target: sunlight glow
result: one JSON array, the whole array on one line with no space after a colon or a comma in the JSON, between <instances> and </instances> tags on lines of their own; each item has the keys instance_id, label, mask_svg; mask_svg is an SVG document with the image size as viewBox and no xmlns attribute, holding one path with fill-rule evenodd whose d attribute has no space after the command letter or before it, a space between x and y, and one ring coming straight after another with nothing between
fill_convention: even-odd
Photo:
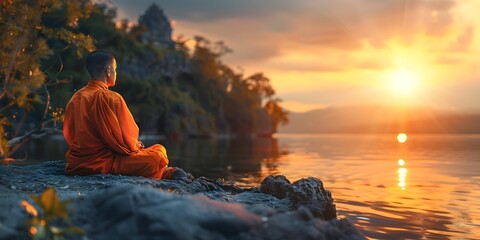
<instances>
[{"instance_id":1,"label":"sunlight glow","mask_svg":"<svg viewBox=\"0 0 480 240\"><path fill-rule=\"evenodd\" d=\"M28 202L24 200L23 201L22 199L21 204L25 209L27 213L32 215L36 217L37 215L38 217L38 212L34 206Z\"/></svg>"},{"instance_id":2,"label":"sunlight glow","mask_svg":"<svg viewBox=\"0 0 480 240\"><path fill-rule=\"evenodd\" d=\"M407 134L403 133L399 133L397 136L397 141L400 143L405 143L407 140L408 139Z\"/></svg>"},{"instance_id":3,"label":"sunlight glow","mask_svg":"<svg viewBox=\"0 0 480 240\"><path fill-rule=\"evenodd\" d=\"M404 69L398 69L390 75L390 79L391 87L393 91L396 95L404 96L412 94L414 91L418 80L416 75L412 72Z\"/></svg>"},{"instance_id":4,"label":"sunlight glow","mask_svg":"<svg viewBox=\"0 0 480 240\"><path fill-rule=\"evenodd\" d=\"M398 165L400 166L404 166L405 165L405 161L403 159L399 159L398 161Z\"/></svg>"},{"instance_id":5,"label":"sunlight glow","mask_svg":"<svg viewBox=\"0 0 480 240\"><path fill-rule=\"evenodd\" d=\"M33 226L32 225L29 229L29 232L30 236L33 236L37 234L38 232L37 228L36 228Z\"/></svg>"}]
</instances>

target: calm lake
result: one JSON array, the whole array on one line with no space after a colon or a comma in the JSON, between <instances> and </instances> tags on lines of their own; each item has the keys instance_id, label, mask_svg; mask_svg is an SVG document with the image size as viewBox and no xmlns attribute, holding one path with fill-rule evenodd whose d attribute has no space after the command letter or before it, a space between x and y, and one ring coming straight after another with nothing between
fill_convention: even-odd
<instances>
[{"instance_id":1,"label":"calm lake","mask_svg":"<svg viewBox=\"0 0 480 240\"><path fill-rule=\"evenodd\" d=\"M309 176L320 178L324 183L325 188L331 191L336 204L339 217L349 218L369 239L480 239L480 135L409 135L406 143L399 143L394 135L292 135L280 134L272 139L228 140L194 139L181 142L167 142L163 139L143 138L145 145L159 142L166 145L172 166L182 167L197 177L202 175L211 178L224 178L226 182L244 186L258 186L265 176L272 174L282 174L292 181ZM28 153L28 163L47 160L63 159L67 147L62 137L31 143L26 150L19 152L22 156Z\"/></svg>"}]
</instances>

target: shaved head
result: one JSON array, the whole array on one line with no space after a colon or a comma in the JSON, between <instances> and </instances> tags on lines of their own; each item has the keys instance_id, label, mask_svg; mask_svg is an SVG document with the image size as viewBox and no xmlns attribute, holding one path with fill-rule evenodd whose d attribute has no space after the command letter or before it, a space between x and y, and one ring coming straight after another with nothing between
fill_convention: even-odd
<instances>
[{"instance_id":1,"label":"shaved head","mask_svg":"<svg viewBox=\"0 0 480 240\"><path fill-rule=\"evenodd\" d=\"M105 71L107 67L112 65L113 63L114 58L112 54L106 51L102 50L97 50L90 53L89 54L86 59L86 67L88 72L89 72L91 79L100 79L104 77Z\"/></svg>"}]
</instances>

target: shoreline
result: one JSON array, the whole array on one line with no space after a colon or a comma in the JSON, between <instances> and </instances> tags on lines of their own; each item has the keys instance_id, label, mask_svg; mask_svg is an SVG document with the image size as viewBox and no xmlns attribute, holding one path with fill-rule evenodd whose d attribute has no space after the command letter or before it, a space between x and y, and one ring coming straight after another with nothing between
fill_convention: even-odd
<instances>
[{"instance_id":1,"label":"shoreline","mask_svg":"<svg viewBox=\"0 0 480 240\"><path fill-rule=\"evenodd\" d=\"M157 180L140 177L132 177L115 175L67 176L62 173L65 163L61 161L51 161L32 166L22 166L4 165L0 166L0 205L2 209L0 217L2 221L0 239L8 238L27 239L25 221L29 216L19 204L20 200L24 199L32 203L29 194L39 194L48 186L54 187L61 199L71 199L69 210L71 222L82 228L90 239L127 239L161 237L188 239L194 238L207 239L270 239L274 236L285 239L295 238L300 239L317 238L333 236L338 239L365 239L347 219L337 219L335 207L330 192L323 188L323 184L319 179L307 178L292 183L282 176L268 176L259 187L245 188L225 184L220 181L213 181L202 177L191 179L183 177L173 180Z\"/></svg>"}]
</instances>

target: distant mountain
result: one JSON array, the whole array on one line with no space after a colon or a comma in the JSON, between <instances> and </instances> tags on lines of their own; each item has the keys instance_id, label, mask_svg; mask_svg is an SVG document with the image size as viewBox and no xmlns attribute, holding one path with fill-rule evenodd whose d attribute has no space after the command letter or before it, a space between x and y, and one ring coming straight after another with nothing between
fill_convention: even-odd
<instances>
[{"instance_id":1,"label":"distant mountain","mask_svg":"<svg viewBox=\"0 0 480 240\"><path fill-rule=\"evenodd\" d=\"M480 133L480 113L471 113L422 107L423 108L402 108L387 106L353 106L349 107L336 107L314 110L303 113L289 113L289 124L278 129L280 133L395 133L399 132L416 133Z\"/></svg>"}]
</instances>

